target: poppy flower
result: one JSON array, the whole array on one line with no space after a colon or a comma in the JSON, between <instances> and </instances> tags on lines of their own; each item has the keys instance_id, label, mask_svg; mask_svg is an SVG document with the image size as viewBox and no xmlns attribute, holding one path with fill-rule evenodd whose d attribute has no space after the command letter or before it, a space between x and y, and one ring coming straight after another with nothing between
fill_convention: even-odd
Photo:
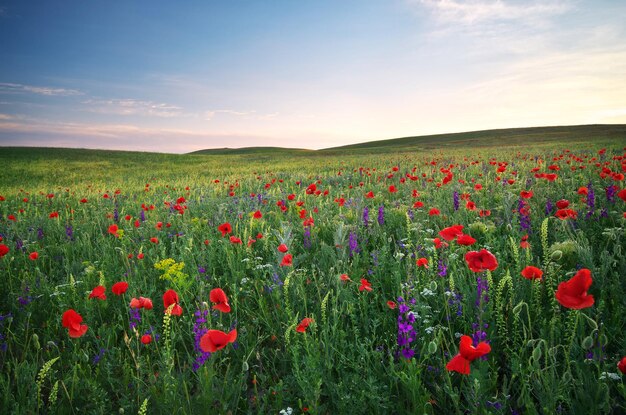
<instances>
[{"instance_id":1,"label":"poppy flower","mask_svg":"<svg viewBox=\"0 0 626 415\"><path fill-rule=\"evenodd\" d=\"M485 249L480 250L482 251L471 251L465 254L465 259L467 264L470 269L474 272L480 272L488 270L493 271L498 267L498 263L496 257L492 253Z\"/></svg>"},{"instance_id":2,"label":"poppy flower","mask_svg":"<svg viewBox=\"0 0 626 415\"><path fill-rule=\"evenodd\" d=\"M455 371L459 373L467 375L470 374L470 363L476 359L490 353L491 349L490 345L485 342L480 342L475 348L472 344L472 337L463 334L460 341L459 353L449 362L447 363L446 368L449 371Z\"/></svg>"},{"instance_id":3,"label":"poppy flower","mask_svg":"<svg viewBox=\"0 0 626 415\"><path fill-rule=\"evenodd\" d=\"M82 316L76 312L72 309L69 309L63 313L62 318L62 323L63 327L67 328L71 338L78 338L84 335L88 329L87 325L79 324L83 322Z\"/></svg>"},{"instance_id":4,"label":"poppy flower","mask_svg":"<svg viewBox=\"0 0 626 415\"><path fill-rule=\"evenodd\" d=\"M565 307L572 309L580 309L590 307L594 304L594 299L593 295L588 295L587 291L593 282L590 270L586 269L580 269L571 279L560 283L555 293L555 297L558 302Z\"/></svg>"},{"instance_id":5,"label":"poppy flower","mask_svg":"<svg viewBox=\"0 0 626 415\"><path fill-rule=\"evenodd\" d=\"M359 287L359 291L364 291L364 290L368 291L372 291L371 284L367 279L361 279L361 284Z\"/></svg>"},{"instance_id":6,"label":"poppy flower","mask_svg":"<svg viewBox=\"0 0 626 415\"><path fill-rule=\"evenodd\" d=\"M350 281L350 279L348 275L346 274L341 274L339 278L341 279L339 280L346 282L346 281Z\"/></svg>"},{"instance_id":7,"label":"poppy flower","mask_svg":"<svg viewBox=\"0 0 626 415\"><path fill-rule=\"evenodd\" d=\"M10 252L8 251L10 251L8 246L4 244L0 244L0 258L4 256Z\"/></svg>"},{"instance_id":8,"label":"poppy flower","mask_svg":"<svg viewBox=\"0 0 626 415\"><path fill-rule=\"evenodd\" d=\"M625 202L626 202L626 188L624 189L622 189L619 193L618 191L617 196Z\"/></svg>"},{"instance_id":9,"label":"poppy flower","mask_svg":"<svg viewBox=\"0 0 626 415\"><path fill-rule=\"evenodd\" d=\"M395 185L390 185L388 189L390 193L394 193L397 192L397 189Z\"/></svg>"},{"instance_id":10,"label":"poppy flower","mask_svg":"<svg viewBox=\"0 0 626 415\"><path fill-rule=\"evenodd\" d=\"M571 209L560 209L556 211L555 216L561 220L570 219L568 218L576 219L577 217L577 212Z\"/></svg>"},{"instance_id":11,"label":"poppy flower","mask_svg":"<svg viewBox=\"0 0 626 415\"><path fill-rule=\"evenodd\" d=\"M389 308L393 310L394 309L398 306L397 305L394 301L388 300L390 301L386 301L388 302L386 303Z\"/></svg>"},{"instance_id":12,"label":"poppy flower","mask_svg":"<svg viewBox=\"0 0 626 415\"><path fill-rule=\"evenodd\" d=\"M93 289L88 298L91 299L96 298L102 300L106 300L105 287L100 285Z\"/></svg>"},{"instance_id":13,"label":"poppy flower","mask_svg":"<svg viewBox=\"0 0 626 415\"><path fill-rule=\"evenodd\" d=\"M291 266L292 264L292 255L290 254L285 254L280 264L280 266Z\"/></svg>"},{"instance_id":14,"label":"poppy flower","mask_svg":"<svg viewBox=\"0 0 626 415\"><path fill-rule=\"evenodd\" d=\"M431 208L429 211L429 215L432 216L436 216L440 215L440 210L436 208Z\"/></svg>"},{"instance_id":15,"label":"poppy flower","mask_svg":"<svg viewBox=\"0 0 626 415\"><path fill-rule=\"evenodd\" d=\"M212 303L216 303L212 308L220 311L224 313L228 313L232 310L228 302L228 299L224 291L220 288L215 288L210 291L210 300Z\"/></svg>"},{"instance_id":16,"label":"poppy flower","mask_svg":"<svg viewBox=\"0 0 626 415\"><path fill-rule=\"evenodd\" d=\"M537 279L541 279L543 274L542 270L536 267L532 266L527 266L521 271L521 275L525 278L530 280Z\"/></svg>"},{"instance_id":17,"label":"poppy flower","mask_svg":"<svg viewBox=\"0 0 626 415\"><path fill-rule=\"evenodd\" d=\"M520 193L520 197L525 199L529 199L532 198L533 194L533 192L531 191L521 191Z\"/></svg>"},{"instance_id":18,"label":"poppy flower","mask_svg":"<svg viewBox=\"0 0 626 415\"><path fill-rule=\"evenodd\" d=\"M455 225L442 229L439 233L439 235L444 239L448 241L454 240L458 236L462 235L462 231L464 227L463 225Z\"/></svg>"},{"instance_id":19,"label":"poppy flower","mask_svg":"<svg viewBox=\"0 0 626 415\"><path fill-rule=\"evenodd\" d=\"M218 226L218 232L219 230L222 234L222 237L224 237L232 232L232 227L230 223L226 222Z\"/></svg>"},{"instance_id":20,"label":"poppy flower","mask_svg":"<svg viewBox=\"0 0 626 415\"><path fill-rule=\"evenodd\" d=\"M458 236L456 240L457 244L465 246L469 246L475 243L476 239L467 234L463 234L459 236Z\"/></svg>"},{"instance_id":21,"label":"poppy flower","mask_svg":"<svg viewBox=\"0 0 626 415\"><path fill-rule=\"evenodd\" d=\"M562 199L556 202L557 209L566 209L569 205L569 201L564 199Z\"/></svg>"},{"instance_id":22,"label":"poppy flower","mask_svg":"<svg viewBox=\"0 0 626 415\"><path fill-rule=\"evenodd\" d=\"M524 235L521 239L520 246L521 248L526 249L530 247L530 243L528 241L528 235Z\"/></svg>"},{"instance_id":23,"label":"poppy flower","mask_svg":"<svg viewBox=\"0 0 626 415\"><path fill-rule=\"evenodd\" d=\"M228 343L232 343L236 340L237 336L237 331L238 330L234 329L227 334L219 330L209 330L201 337L200 342L200 349L205 352L213 353L224 348Z\"/></svg>"},{"instance_id":24,"label":"poppy flower","mask_svg":"<svg viewBox=\"0 0 626 415\"><path fill-rule=\"evenodd\" d=\"M230 242L233 244L242 244L242 243L241 239L235 236L231 236L230 238Z\"/></svg>"},{"instance_id":25,"label":"poppy flower","mask_svg":"<svg viewBox=\"0 0 626 415\"><path fill-rule=\"evenodd\" d=\"M583 186L584 187L579 187L577 194L582 195L586 195L588 194L588 190L587 187Z\"/></svg>"},{"instance_id":26,"label":"poppy flower","mask_svg":"<svg viewBox=\"0 0 626 415\"><path fill-rule=\"evenodd\" d=\"M173 303L174 305L171 311L171 315L179 316L182 314L183 310L178 303L179 303L179 299L178 295L175 290L169 289L164 293L163 297L163 301L164 307L166 311Z\"/></svg>"},{"instance_id":27,"label":"poppy flower","mask_svg":"<svg viewBox=\"0 0 626 415\"><path fill-rule=\"evenodd\" d=\"M132 298L130 302L130 307L133 308L144 308L149 310L153 308L153 304L151 299L142 297L138 298L140 299L134 298Z\"/></svg>"},{"instance_id":28,"label":"poppy flower","mask_svg":"<svg viewBox=\"0 0 626 415\"><path fill-rule=\"evenodd\" d=\"M416 265L419 267L423 267L428 268L428 259L423 257L416 260Z\"/></svg>"},{"instance_id":29,"label":"poppy flower","mask_svg":"<svg viewBox=\"0 0 626 415\"><path fill-rule=\"evenodd\" d=\"M128 287L129 286L127 282L121 281L114 284L113 285L111 289L114 294L119 296L123 294L127 291Z\"/></svg>"},{"instance_id":30,"label":"poppy flower","mask_svg":"<svg viewBox=\"0 0 626 415\"><path fill-rule=\"evenodd\" d=\"M37 260L39 255L38 254L37 252L33 252L29 254L29 259L33 261Z\"/></svg>"},{"instance_id":31,"label":"poppy flower","mask_svg":"<svg viewBox=\"0 0 626 415\"><path fill-rule=\"evenodd\" d=\"M365 194L365 198L370 198L370 199L375 197L373 191L369 191L369 192Z\"/></svg>"},{"instance_id":32,"label":"poppy flower","mask_svg":"<svg viewBox=\"0 0 626 415\"><path fill-rule=\"evenodd\" d=\"M617 364L618 369L619 369L622 374L626 374L626 357L623 357Z\"/></svg>"},{"instance_id":33,"label":"poppy flower","mask_svg":"<svg viewBox=\"0 0 626 415\"><path fill-rule=\"evenodd\" d=\"M300 333L304 333L310 324L310 323L314 322L314 319L310 318L304 318L298 325L296 328L296 331Z\"/></svg>"},{"instance_id":34,"label":"poppy flower","mask_svg":"<svg viewBox=\"0 0 626 415\"><path fill-rule=\"evenodd\" d=\"M280 244L277 249L278 249L278 251L282 253L286 253L288 251L288 247L284 244Z\"/></svg>"},{"instance_id":35,"label":"poppy flower","mask_svg":"<svg viewBox=\"0 0 626 415\"><path fill-rule=\"evenodd\" d=\"M263 215L262 214L259 209L253 213L253 218L257 219L261 219Z\"/></svg>"},{"instance_id":36,"label":"poppy flower","mask_svg":"<svg viewBox=\"0 0 626 415\"><path fill-rule=\"evenodd\" d=\"M111 225L110 225L108 229L108 233L111 234L116 237L119 237L118 230L118 226L115 224Z\"/></svg>"},{"instance_id":37,"label":"poppy flower","mask_svg":"<svg viewBox=\"0 0 626 415\"><path fill-rule=\"evenodd\" d=\"M148 334L144 334L141 338L141 342L145 345L147 345L151 343L152 341L152 336Z\"/></svg>"}]
</instances>

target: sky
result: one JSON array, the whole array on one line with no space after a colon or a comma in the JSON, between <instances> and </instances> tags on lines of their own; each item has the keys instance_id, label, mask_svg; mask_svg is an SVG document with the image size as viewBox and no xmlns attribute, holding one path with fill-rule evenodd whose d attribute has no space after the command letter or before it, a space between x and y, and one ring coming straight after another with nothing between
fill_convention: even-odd
<instances>
[{"instance_id":1,"label":"sky","mask_svg":"<svg viewBox=\"0 0 626 415\"><path fill-rule=\"evenodd\" d=\"M0 0L0 146L35 146L95 148L182 153L208 148L267 146L317 149L388 138L500 128L602 123L613 124L626 123L626 0L365 0L267 1L211 0L166 1Z\"/></svg>"}]
</instances>

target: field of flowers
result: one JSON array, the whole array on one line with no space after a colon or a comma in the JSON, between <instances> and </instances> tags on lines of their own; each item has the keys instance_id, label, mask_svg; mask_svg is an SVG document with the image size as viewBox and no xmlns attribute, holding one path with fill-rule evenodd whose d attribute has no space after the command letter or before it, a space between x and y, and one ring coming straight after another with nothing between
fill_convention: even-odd
<instances>
[{"instance_id":1,"label":"field of flowers","mask_svg":"<svg viewBox=\"0 0 626 415\"><path fill-rule=\"evenodd\" d=\"M5 159L0 198L0 413L186 414L192 413L331 414L356 413L415 414L626 414L626 338L623 333L626 320L626 148L617 141L605 147L588 142L575 145L468 149L375 155L314 157L162 156L71 153L68 159Z\"/></svg>"}]
</instances>

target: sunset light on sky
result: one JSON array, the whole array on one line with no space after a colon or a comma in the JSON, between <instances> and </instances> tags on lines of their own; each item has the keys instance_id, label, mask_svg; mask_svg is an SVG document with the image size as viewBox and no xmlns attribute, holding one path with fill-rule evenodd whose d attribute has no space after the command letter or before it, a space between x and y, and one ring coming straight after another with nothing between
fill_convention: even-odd
<instances>
[{"instance_id":1,"label":"sunset light on sky","mask_svg":"<svg viewBox=\"0 0 626 415\"><path fill-rule=\"evenodd\" d=\"M277 146L316 149L386 138L498 128L626 122L626 1L559 0L525 1L506 0L220 1L44 1L0 0L0 146L39 146L101 148L181 153L215 147Z\"/></svg>"}]
</instances>

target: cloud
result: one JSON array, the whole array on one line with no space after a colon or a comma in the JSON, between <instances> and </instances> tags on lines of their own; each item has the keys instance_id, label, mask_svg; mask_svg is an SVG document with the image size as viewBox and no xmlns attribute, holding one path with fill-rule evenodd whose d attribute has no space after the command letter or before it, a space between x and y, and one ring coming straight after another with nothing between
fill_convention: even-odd
<instances>
[{"instance_id":1,"label":"cloud","mask_svg":"<svg viewBox=\"0 0 626 415\"><path fill-rule=\"evenodd\" d=\"M441 23L463 24L467 25L492 21L522 21L556 15L566 12L570 8L569 4L562 1L546 1L531 3L524 2L516 4L499 0L471 0L467 1L455 0L414 0L409 3L424 7Z\"/></svg>"},{"instance_id":2,"label":"cloud","mask_svg":"<svg viewBox=\"0 0 626 415\"><path fill-rule=\"evenodd\" d=\"M208 121L212 120L217 114L224 114L239 117L243 117L247 119L260 120L269 120L276 117L281 114L277 112L265 114L261 114L254 110L240 111L228 109L220 109L218 110L209 110L204 112L204 119Z\"/></svg>"},{"instance_id":3,"label":"cloud","mask_svg":"<svg viewBox=\"0 0 626 415\"><path fill-rule=\"evenodd\" d=\"M294 146L291 138L279 138L257 134L249 134L233 132L206 132L183 129L141 127L130 124L93 124L43 121L25 117L7 120L0 119L0 146L32 146L88 148L122 150L139 151L154 151L174 153L184 153L207 148L260 146L270 145Z\"/></svg>"},{"instance_id":4,"label":"cloud","mask_svg":"<svg viewBox=\"0 0 626 415\"><path fill-rule=\"evenodd\" d=\"M111 99L107 100L97 99L90 99L82 102L86 107L82 108L87 111L102 114L125 115L129 115L150 116L166 118L178 117L186 115L181 107L169 104L135 99Z\"/></svg>"},{"instance_id":5,"label":"cloud","mask_svg":"<svg viewBox=\"0 0 626 415\"><path fill-rule=\"evenodd\" d=\"M71 89L47 87L36 86L13 83L0 83L0 94L22 94L29 93L47 96L70 96L85 95L82 91Z\"/></svg>"},{"instance_id":6,"label":"cloud","mask_svg":"<svg viewBox=\"0 0 626 415\"><path fill-rule=\"evenodd\" d=\"M11 120L15 118L11 115L5 114L0 113L0 120L4 121L9 120Z\"/></svg>"}]
</instances>

